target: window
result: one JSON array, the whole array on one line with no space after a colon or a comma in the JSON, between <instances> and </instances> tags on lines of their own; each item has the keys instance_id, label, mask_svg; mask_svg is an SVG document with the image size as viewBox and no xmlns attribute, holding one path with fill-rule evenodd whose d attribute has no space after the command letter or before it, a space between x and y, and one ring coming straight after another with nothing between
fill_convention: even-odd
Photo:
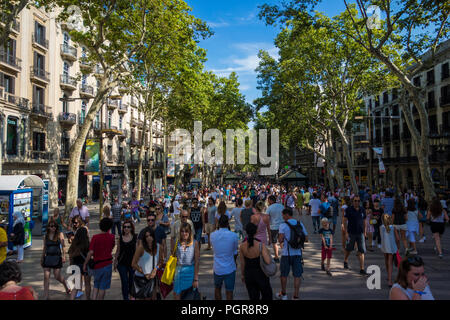
<instances>
[{"instance_id":1,"label":"window","mask_svg":"<svg viewBox=\"0 0 450 320\"><path fill-rule=\"evenodd\" d=\"M447 79L449 76L449 64L448 62L443 64L442 63L441 72L441 80Z\"/></svg>"},{"instance_id":2,"label":"window","mask_svg":"<svg viewBox=\"0 0 450 320\"><path fill-rule=\"evenodd\" d=\"M113 156L112 149L113 149L112 145L108 145L107 147L107 151L108 161L112 161Z\"/></svg>"},{"instance_id":3,"label":"window","mask_svg":"<svg viewBox=\"0 0 450 320\"><path fill-rule=\"evenodd\" d=\"M44 108L45 98L44 93L44 89L40 87L36 86L33 86L33 104L36 108L40 108L40 109Z\"/></svg>"},{"instance_id":4,"label":"window","mask_svg":"<svg viewBox=\"0 0 450 320\"><path fill-rule=\"evenodd\" d=\"M429 91L427 95L428 99L428 108L430 108L430 109L435 107L435 100L434 91Z\"/></svg>"},{"instance_id":5,"label":"window","mask_svg":"<svg viewBox=\"0 0 450 320\"><path fill-rule=\"evenodd\" d=\"M86 115L87 103L86 101L82 101L81 108L80 119L80 123L83 124L85 120Z\"/></svg>"},{"instance_id":6,"label":"window","mask_svg":"<svg viewBox=\"0 0 450 320\"><path fill-rule=\"evenodd\" d=\"M5 52L5 58L7 63L10 64L16 65L16 40L10 38L7 44Z\"/></svg>"},{"instance_id":7,"label":"window","mask_svg":"<svg viewBox=\"0 0 450 320\"><path fill-rule=\"evenodd\" d=\"M389 102L388 99L389 101L388 97L388 93L387 91L383 93L383 104L385 104Z\"/></svg>"},{"instance_id":8,"label":"window","mask_svg":"<svg viewBox=\"0 0 450 320\"><path fill-rule=\"evenodd\" d=\"M389 110L387 107L385 110L385 116L388 117L389 115Z\"/></svg>"},{"instance_id":9,"label":"window","mask_svg":"<svg viewBox=\"0 0 450 320\"><path fill-rule=\"evenodd\" d=\"M434 69L433 69L427 72L427 85L433 85L435 83L434 74Z\"/></svg>"},{"instance_id":10,"label":"window","mask_svg":"<svg viewBox=\"0 0 450 320\"><path fill-rule=\"evenodd\" d=\"M33 132L33 151L45 151L45 133L41 132Z\"/></svg>"},{"instance_id":11,"label":"window","mask_svg":"<svg viewBox=\"0 0 450 320\"><path fill-rule=\"evenodd\" d=\"M64 113L68 113L68 102L67 100L68 98L66 94L64 94L63 97L62 106L62 110Z\"/></svg>"},{"instance_id":12,"label":"window","mask_svg":"<svg viewBox=\"0 0 450 320\"><path fill-rule=\"evenodd\" d=\"M112 122L112 111L109 111L108 114L108 128L111 128Z\"/></svg>"},{"instance_id":13,"label":"window","mask_svg":"<svg viewBox=\"0 0 450 320\"><path fill-rule=\"evenodd\" d=\"M82 87L85 87L87 84L87 75L83 74L82 77Z\"/></svg>"},{"instance_id":14,"label":"window","mask_svg":"<svg viewBox=\"0 0 450 320\"><path fill-rule=\"evenodd\" d=\"M64 32L63 37L64 38L63 41L63 45L65 46L69 46L70 38L69 34L66 32Z\"/></svg>"},{"instance_id":15,"label":"window","mask_svg":"<svg viewBox=\"0 0 450 320\"><path fill-rule=\"evenodd\" d=\"M35 39L39 44L43 45L45 44L46 36L46 28L42 25L35 21Z\"/></svg>"},{"instance_id":16,"label":"window","mask_svg":"<svg viewBox=\"0 0 450 320\"><path fill-rule=\"evenodd\" d=\"M396 100L398 97L398 90L399 89L395 88L392 90L392 100Z\"/></svg>"},{"instance_id":17,"label":"window","mask_svg":"<svg viewBox=\"0 0 450 320\"><path fill-rule=\"evenodd\" d=\"M428 117L429 121L429 126L430 134L438 134L437 117L436 115L433 115Z\"/></svg>"},{"instance_id":18,"label":"window","mask_svg":"<svg viewBox=\"0 0 450 320\"><path fill-rule=\"evenodd\" d=\"M17 128L18 130L18 118L8 117L7 120L7 154L10 155L17 155L18 135Z\"/></svg>"},{"instance_id":19,"label":"window","mask_svg":"<svg viewBox=\"0 0 450 320\"><path fill-rule=\"evenodd\" d=\"M45 67L45 57L42 55L36 52L34 52L34 71L40 75L44 75Z\"/></svg>"},{"instance_id":20,"label":"window","mask_svg":"<svg viewBox=\"0 0 450 320\"><path fill-rule=\"evenodd\" d=\"M124 156L123 151L124 153L123 148L124 147L119 147L119 162L124 162Z\"/></svg>"},{"instance_id":21,"label":"window","mask_svg":"<svg viewBox=\"0 0 450 320\"><path fill-rule=\"evenodd\" d=\"M63 131L61 137L61 158L66 159L70 158L69 157L70 149L70 139L67 132L65 131Z\"/></svg>"},{"instance_id":22,"label":"window","mask_svg":"<svg viewBox=\"0 0 450 320\"><path fill-rule=\"evenodd\" d=\"M119 129L122 129L123 120L123 116L121 115L119 118Z\"/></svg>"},{"instance_id":23,"label":"window","mask_svg":"<svg viewBox=\"0 0 450 320\"><path fill-rule=\"evenodd\" d=\"M66 78L69 74L69 66L68 62L64 61L63 68L63 73L65 77L66 75Z\"/></svg>"},{"instance_id":24,"label":"window","mask_svg":"<svg viewBox=\"0 0 450 320\"><path fill-rule=\"evenodd\" d=\"M420 76L418 76L414 78L413 81L414 86L419 87L421 86Z\"/></svg>"},{"instance_id":25,"label":"window","mask_svg":"<svg viewBox=\"0 0 450 320\"><path fill-rule=\"evenodd\" d=\"M1 73L0 76L2 77L2 81L1 82L3 83L4 91L8 93L13 94L15 93L15 78L9 75Z\"/></svg>"},{"instance_id":26,"label":"window","mask_svg":"<svg viewBox=\"0 0 450 320\"><path fill-rule=\"evenodd\" d=\"M86 58L87 56L86 52L86 48L84 47L82 47L81 50L81 56L82 58Z\"/></svg>"}]
</instances>

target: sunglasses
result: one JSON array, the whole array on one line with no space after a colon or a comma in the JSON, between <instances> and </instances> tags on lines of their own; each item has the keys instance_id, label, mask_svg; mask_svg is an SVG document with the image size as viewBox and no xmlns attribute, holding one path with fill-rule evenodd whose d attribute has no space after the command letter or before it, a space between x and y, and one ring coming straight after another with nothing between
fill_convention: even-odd
<instances>
[{"instance_id":1,"label":"sunglasses","mask_svg":"<svg viewBox=\"0 0 450 320\"><path fill-rule=\"evenodd\" d=\"M154 222L156 220L154 219L147 219L147 222Z\"/></svg>"},{"instance_id":2,"label":"sunglasses","mask_svg":"<svg viewBox=\"0 0 450 320\"><path fill-rule=\"evenodd\" d=\"M49 225L49 227L51 227L52 229L52 227L56 228L56 225Z\"/></svg>"},{"instance_id":3,"label":"sunglasses","mask_svg":"<svg viewBox=\"0 0 450 320\"><path fill-rule=\"evenodd\" d=\"M123 226L124 229L131 229L131 226L130 226L126 225L128 226Z\"/></svg>"},{"instance_id":4,"label":"sunglasses","mask_svg":"<svg viewBox=\"0 0 450 320\"><path fill-rule=\"evenodd\" d=\"M416 264L420 266L423 265L423 261L421 257L416 255L414 256L412 256L408 257L407 261L411 264L415 265Z\"/></svg>"},{"instance_id":5,"label":"sunglasses","mask_svg":"<svg viewBox=\"0 0 450 320\"><path fill-rule=\"evenodd\" d=\"M188 216L183 216L180 218L188 218Z\"/></svg>"}]
</instances>

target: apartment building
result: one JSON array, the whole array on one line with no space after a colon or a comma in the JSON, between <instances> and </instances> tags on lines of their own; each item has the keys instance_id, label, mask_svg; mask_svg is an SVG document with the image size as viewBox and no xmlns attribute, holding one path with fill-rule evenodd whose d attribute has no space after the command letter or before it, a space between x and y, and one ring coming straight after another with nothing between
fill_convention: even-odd
<instances>
[{"instance_id":1,"label":"apartment building","mask_svg":"<svg viewBox=\"0 0 450 320\"><path fill-rule=\"evenodd\" d=\"M401 188L412 187L421 187L421 177L415 148L403 114L399 108L399 88L388 89L378 96L366 97L365 102L370 111L372 116L376 116L372 123L374 144L383 148L383 159L386 169L386 174L379 175L379 182L383 185L392 184ZM425 106L427 110L430 132L430 147L429 158L433 180L437 189L445 189L450 190L450 147L449 143L450 133L450 74L449 70L450 56L450 39L441 44L436 55L436 63L429 69L414 75L412 79L415 86L421 86L424 90ZM416 128L420 130L420 122L418 112L411 102L410 107L412 111ZM374 162L374 172L378 172L378 161ZM423 59L431 59L430 53L426 53ZM381 118L381 116L390 117L400 117L395 119Z\"/></svg>"},{"instance_id":2,"label":"apartment building","mask_svg":"<svg viewBox=\"0 0 450 320\"><path fill-rule=\"evenodd\" d=\"M86 55L85 49L73 42L63 24L56 22L56 14L32 7L21 11L7 45L0 49L0 136L2 148L2 175L34 174L50 181L50 207L56 207L58 190L65 191L69 161L69 149L76 137L84 121L98 87L97 76L102 73L101 67L88 65L83 59ZM103 132L104 177L109 190L117 194L122 185L126 185L130 188L134 187L136 176L136 165L139 141L144 138L147 146L144 167L144 183L148 182L149 175L153 173L156 178L161 179L163 165L162 134L163 130L161 121L153 121L153 150L148 150L149 134L142 138L143 116L137 112L137 98L123 94L126 88L116 88L115 92L106 99L91 128L88 138L99 138ZM99 196L99 176L85 175L84 148L79 173L79 196L96 200ZM152 168L148 167L150 158L154 161Z\"/></svg>"}]
</instances>

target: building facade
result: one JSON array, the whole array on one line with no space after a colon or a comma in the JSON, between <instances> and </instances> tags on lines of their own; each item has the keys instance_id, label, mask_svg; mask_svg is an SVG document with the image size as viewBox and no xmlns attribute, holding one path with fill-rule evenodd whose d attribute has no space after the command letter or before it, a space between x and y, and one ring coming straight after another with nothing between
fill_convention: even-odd
<instances>
[{"instance_id":1,"label":"building facade","mask_svg":"<svg viewBox=\"0 0 450 320\"><path fill-rule=\"evenodd\" d=\"M0 48L0 128L2 175L34 174L49 180L50 207L56 207L58 200L58 190L65 192L69 162L69 150L83 124L99 85L96 77L102 72L101 68L89 66L83 59L87 54L82 47L73 42L63 24L56 22L56 12L48 13L34 7L23 9L14 25L8 44ZM126 88L116 88L114 93L106 99L89 132L88 139L99 138L103 133L104 176L107 188L113 193L118 194L122 186L133 188L135 184L139 142L142 138L143 116L137 110L137 98L124 94ZM150 174L161 180L163 164L163 129L161 121L153 121L153 151L149 150L149 135L147 130L146 143L146 154L144 164L144 185L148 183ZM100 180L98 176L85 175L85 148L83 148L79 174L79 196L95 200L99 198ZM151 156L154 162L152 168L148 167Z\"/></svg>"}]
</instances>

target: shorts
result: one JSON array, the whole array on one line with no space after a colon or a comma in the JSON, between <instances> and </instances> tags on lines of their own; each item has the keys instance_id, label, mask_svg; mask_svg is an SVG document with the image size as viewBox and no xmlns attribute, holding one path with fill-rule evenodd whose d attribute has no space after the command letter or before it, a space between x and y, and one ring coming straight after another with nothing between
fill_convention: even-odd
<instances>
[{"instance_id":1,"label":"shorts","mask_svg":"<svg viewBox=\"0 0 450 320\"><path fill-rule=\"evenodd\" d=\"M294 256L283 256L281 257L280 266L280 276L283 277L288 277L290 272L291 267L292 267L292 271L294 278L298 278L302 276L303 270L302 262L302 258L299 254Z\"/></svg>"},{"instance_id":2,"label":"shorts","mask_svg":"<svg viewBox=\"0 0 450 320\"><path fill-rule=\"evenodd\" d=\"M201 243L201 240L203 228L201 227L202 228L195 229L195 232L194 239L200 243Z\"/></svg>"},{"instance_id":3,"label":"shorts","mask_svg":"<svg viewBox=\"0 0 450 320\"><path fill-rule=\"evenodd\" d=\"M353 251L355 246L355 242L356 242L358 247L358 251L363 254L365 254L366 253L365 242L364 234L362 233L360 234L349 234L345 250L349 252L351 252Z\"/></svg>"},{"instance_id":4,"label":"shorts","mask_svg":"<svg viewBox=\"0 0 450 320\"><path fill-rule=\"evenodd\" d=\"M215 231L215 225L213 224L207 223L205 226L205 233L211 233Z\"/></svg>"},{"instance_id":5,"label":"shorts","mask_svg":"<svg viewBox=\"0 0 450 320\"><path fill-rule=\"evenodd\" d=\"M218 275L214 272L214 282L215 288L219 289L223 288L222 287L223 282L225 282L225 287L226 291L234 291L236 270L232 272L232 273L224 275Z\"/></svg>"},{"instance_id":6,"label":"shorts","mask_svg":"<svg viewBox=\"0 0 450 320\"><path fill-rule=\"evenodd\" d=\"M445 223L441 222L431 222L430 225L432 234L433 233L439 233L441 236L444 233L445 229Z\"/></svg>"},{"instance_id":7,"label":"shorts","mask_svg":"<svg viewBox=\"0 0 450 320\"><path fill-rule=\"evenodd\" d=\"M272 244L276 244L278 241L278 236L279 230L270 230Z\"/></svg>"},{"instance_id":8,"label":"shorts","mask_svg":"<svg viewBox=\"0 0 450 320\"><path fill-rule=\"evenodd\" d=\"M99 269L94 269L94 287L95 289L104 290L110 289L112 273L112 264L111 264Z\"/></svg>"},{"instance_id":9,"label":"shorts","mask_svg":"<svg viewBox=\"0 0 450 320\"><path fill-rule=\"evenodd\" d=\"M398 230L402 230L406 231L408 230L407 225L408 224L403 224L401 225L394 225L394 228Z\"/></svg>"},{"instance_id":10,"label":"shorts","mask_svg":"<svg viewBox=\"0 0 450 320\"><path fill-rule=\"evenodd\" d=\"M333 216L331 219L331 220L333 224L333 225L337 225L337 216Z\"/></svg>"},{"instance_id":11,"label":"shorts","mask_svg":"<svg viewBox=\"0 0 450 320\"><path fill-rule=\"evenodd\" d=\"M332 250L333 252L332 248L328 249L322 246L321 256L322 260L322 261L326 259L331 259L332 257Z\"/></svg>"}]
</instances>

